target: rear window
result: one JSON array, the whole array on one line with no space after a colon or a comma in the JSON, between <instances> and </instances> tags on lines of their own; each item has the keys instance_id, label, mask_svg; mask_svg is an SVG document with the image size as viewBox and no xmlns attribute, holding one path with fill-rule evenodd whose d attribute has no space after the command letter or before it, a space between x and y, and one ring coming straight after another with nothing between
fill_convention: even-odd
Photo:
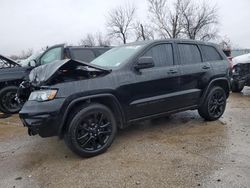
<instances>
[{"instance_id":1,"label":"rear window","mask_svg":"<svg viewBox=\"0 0 250 188\"><path fill-rule=\"evenodd\" d=\"M213 47L211 46L201 45L201 47L204 57L204 61L215 61L222 60L222 58L218 51Z\"/></svg>"},{"instance_id":2,"label":"rear window","mask_svg":"<svg viewBox=\"0 0 250 188\"><path fill-rule=\"evenodd\" d=\"M197 45L191 44L178 44L178 46L180 54L180 60L181 64L192 64L201 63L202 61L200 52Z\"/></svg>"},{"instance_id":3,"label":"rear window","mask_svg":"<svg viewBox=\"0 0 250 188\"><path fill-rule=\"evenodd\" d=\"M71 54L73 58L73 59L82 61L87 62L91 62L94 58L95 60L95 55L93 51L88 49L71 49Z\"/></svg>"}]
</instances>

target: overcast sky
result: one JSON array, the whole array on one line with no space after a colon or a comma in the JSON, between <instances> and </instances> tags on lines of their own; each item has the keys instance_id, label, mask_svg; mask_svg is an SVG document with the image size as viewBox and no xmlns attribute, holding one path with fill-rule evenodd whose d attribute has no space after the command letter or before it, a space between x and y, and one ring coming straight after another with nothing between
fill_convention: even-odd
<instances>
[{"instance_id":1,"label":"overcast sky","mask_svg":"<svg viewBox=\"0 0 250 188\"><path fill-rule=\"evenodd\" d=\"M67 42L69 44L77 44L80 39L87 33L105 32L105 16L109 10L128 1L135 4L138 9L137 12L137 17L146 18L147 0L65 0L0 0L0 16L1 20L0 27L0 54L8 55L21 53L22 50L26 50L30 48L37 50L44 46ZM250 48L250 25L248 24L250 19L250 0L210 0L212 3L216 3L219 9L220 29L220 35L227 35L236 46L244 48Z\"/></svg>"}]
</instances>

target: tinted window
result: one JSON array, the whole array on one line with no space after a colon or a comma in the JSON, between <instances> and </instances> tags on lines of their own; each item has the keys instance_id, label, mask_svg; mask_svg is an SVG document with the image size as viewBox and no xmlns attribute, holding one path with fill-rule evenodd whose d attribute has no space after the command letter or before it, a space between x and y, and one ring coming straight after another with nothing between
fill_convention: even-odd
<instances>
[{"instance_id":1,"label":"tinted window","mask_svg":"<svg viewBox=\"0 0 250 188\"><path fill-rule=\"evenodd\" d=\"M97 49L97 50L100 55L104 53L110 49Z\"/></svg>"},{"instance_id":2,"label":"tinted window","mask_svg":"<svg viewBox=\"0 0 250 188\"><path fill-rule=\"evenodd\" d=\"M61 60L62 52L62 48L60 47L56 48L54 48L48 51L42 56L41 61L42 66L43 64L47 64L52 62L56 60Z\"/></svg>"},{"instance_id":3,"label":"tinted window","mask_svg":"<svg viewBox=\"0 0 250 188\"><path fill-rule=\"evenodd\" d=\"M119 66L127 62L127 60L137 53L143 46L144 45L126 45L122 46L113 48L95 59L91 62L93 64L105 67L114 68Z\"/></svg>"},{"instance_id":4,"label":"tinted window","mask_svg":"<svg viewBox=\"0 0 250 188\"><path fill-rule=\"evenodd\" d=\"M201 45L201 48L203 52L204 56L204 61L213 61L222 60L222 57L221 56L214 47L210 46Z\"/></svg>"},{"instance_id":5,"label":"tinted window","mask_svg":"<svg viewBox=\"0 0 250 188\"><path fill-rule=\"evenodd\" d=\"M148 50L143 56L149 56L153 58L154 62L156 67L163 66L169 66L173 65L173 52L172 45L170 44L162 44L155 46Z\"/></svg>"},{"instance_id":6,"label":"tinted window","mask_svg":"<svg viewBox=\"0 0 250 188\"><path fill-rule=\"evenodd\" d=\"M200 63L202 61L200 52L197 46L198 45L190 44L178 44L178 46L180 54L180 58L181 64L189 64Z\"/></svg>"},{"instance_id":7,"label":"tinted window","mask_svg":"<svg viewBox=\"0 0 250 188\"><path fill-rule=\"evenodd\" d=\"M71 53L73 57L73 59L80 60L80 61L89 62L93 60L94 58L95 60L95 55L93 51L88 49L72 49Z\"/></svg>"}]
</instances>

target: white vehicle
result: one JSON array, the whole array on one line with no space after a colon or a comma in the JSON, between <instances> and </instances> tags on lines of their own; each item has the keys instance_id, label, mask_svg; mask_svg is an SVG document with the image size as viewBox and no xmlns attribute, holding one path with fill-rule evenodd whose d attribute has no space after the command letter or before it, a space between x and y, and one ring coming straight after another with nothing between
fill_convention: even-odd
<instances>
[{"instance_id":1,"label":"white vehicle","mask_svg":"<svg viewBox=\"0 0 250 188\"><path fill-rule=\"evenodd\" d=\"M244 55L238 56L232 59L232 75L231 88L233 92L240 92L243 90L244 86L250 86L250 53Z\"/></svg>"}]
</instances>

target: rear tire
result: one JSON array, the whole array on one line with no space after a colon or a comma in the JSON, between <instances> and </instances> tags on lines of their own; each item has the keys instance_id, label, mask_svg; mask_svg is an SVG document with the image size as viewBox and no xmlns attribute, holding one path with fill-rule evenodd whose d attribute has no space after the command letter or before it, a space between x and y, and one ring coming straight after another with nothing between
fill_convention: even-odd
<instances>
[{"instance_id":1,"label":"rear tire","mask_svg":"<svg viewBox=\"0 0 250 188\"><path fill-rule=\"evenodd\" d=\"M203 117L205 120L212 121L219 119L223 114L225 110L226 106L226 93L224 89L220 87L216 86L211 89L202 105L199 107L198 111L201 117Z\"/></svg>"},{"instance_id":2,"label":"rear tire","mask_svg":"<svg viewBox=\"0 0 250 188\"><path fill-rule=\"evenodd\" d=\"M115 118L111 110L105 106L100 104L91 104L84 107L77 113L73 116L68 128L64 136L64 139L67 145L73 152L82 157L92 157L100 154L105 152L109 148L113 141L117 132L117 127L116 123Z\"/></svg>"},{"instance_id":3,"label":"rear tire","mask_svg":"<svg viewBox=\"0 0 250 188\"><path fill-rule=\"evenodd\" d=\"M0 90L0 110L4 113L9 114L13 114L17 113L21 110L22 106L19 102L15 100L18 87L14 86L8 86Z\"/></svg>"}]
</instances>

